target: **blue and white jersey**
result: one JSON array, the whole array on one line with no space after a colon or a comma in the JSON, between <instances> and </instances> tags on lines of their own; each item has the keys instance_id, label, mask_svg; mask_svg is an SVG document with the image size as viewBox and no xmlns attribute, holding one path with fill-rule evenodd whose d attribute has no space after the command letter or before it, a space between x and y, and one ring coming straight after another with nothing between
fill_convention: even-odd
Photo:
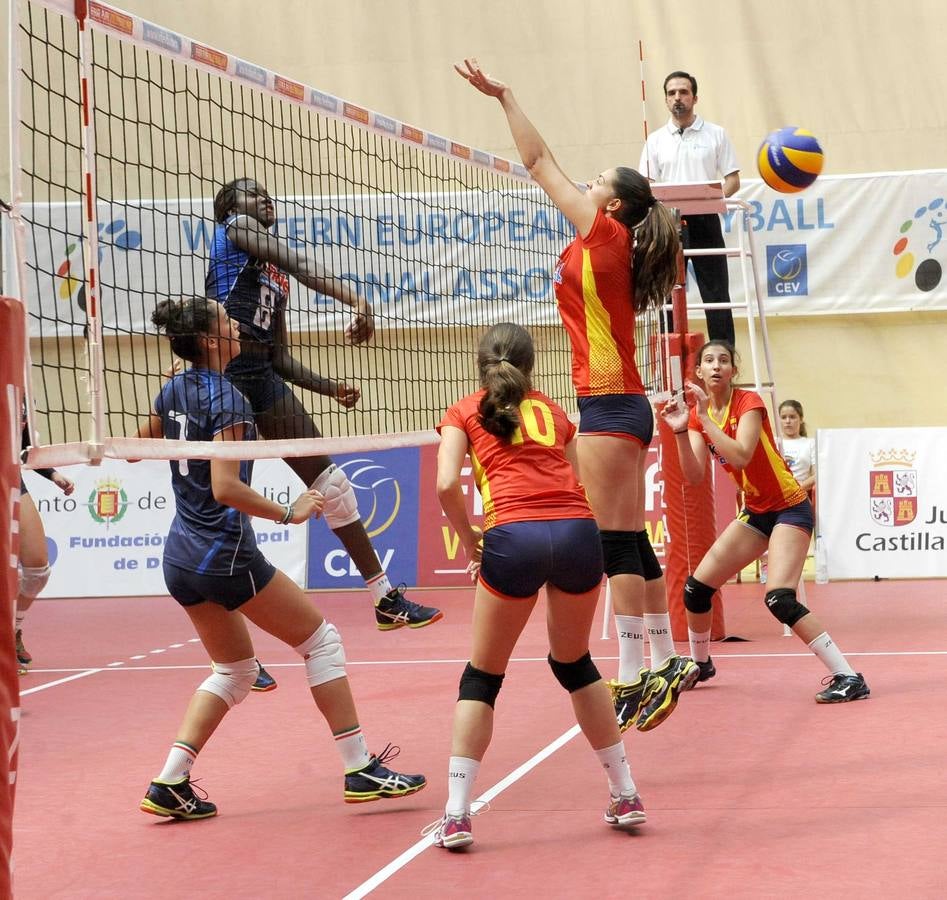
<instances>
[{"instance_id":1,"label":"blue and white jersey","mask_svg":"<svg viewBox=\"0 0 947 900\"><path fill-rule=\"evenodd\" d=\"M289 292L288 276L275 266L250 255L235 245L227 236L227 230L237 219L248 217L233 215L215 226L209 265L205 280L205 295L224 303L227 314L241 324L241 333L262 343L273 344L277 316L285 310Z\"/></svg>"},{"instance_id":2,"label":"blue and white jersey","mask_svg":"<svg viewBox=\"0 0 947 900\"><path fill-rule=\"evenodd\" d=\"M164 552L165 561L186 570L208 575L230 575L248 566L257 548L249 516L218 502L212 494L210 460L171 460L170 465L177 513L171 525ZM155 413L161 417L164 438L175 440L211 441L220 431L243 423L245 440L256 439L256 431L250 403L222 373L192 368L174 376L164 385L154 404ZM249 486L252 473L252 461L241 461L240 480Z\"/></svg>"}]
</instances>

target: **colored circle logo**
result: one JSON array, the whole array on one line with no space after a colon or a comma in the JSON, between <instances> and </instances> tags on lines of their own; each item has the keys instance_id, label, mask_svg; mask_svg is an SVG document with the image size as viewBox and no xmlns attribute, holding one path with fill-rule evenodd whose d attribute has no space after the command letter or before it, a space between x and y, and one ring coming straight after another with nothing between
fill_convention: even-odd
<instances>
[{"instance_id":1,"label":"colored circle logo","mask_svg":"<svg viewBox=\"0 0 947 900\"><path fill-rule=\"evenodd\" d=\"M918 290L929 293L941 283L944 268L934 254L940 248L940 255L947 244L943 242L947 236L947 214L943 197L937 197L915 211L912 217L901 224L898 237L891 248L895 259L895 275L900 279L912 277Z\"/></svg>"},{"instance_id":2,"label":"colored circle logo","mask_svg":"<svg viewBox=\"0 0 947 900\"><path fill-rule=\"evenodd\" d=\"M773 255L771 266L773 273L777 278L783 281L795 280L801 273L803 266L803 261L800 254L791 250L783 249Z\"/></svg>"},{"instance_id":3,"label":"colored circle logo","mask_svg":"<svg viewBox=\"0 0 947 900\"><path fill-rule=\"evenodd\" d=\"M345 472L358 498L363 524L369 537L373 538L386 530L395 520L400 509L401 501L400 485L385 467L366 457L348 461L340 466ZM368 494L371 498L371 503L367 504Z\"/></svg>"}]
</instances>

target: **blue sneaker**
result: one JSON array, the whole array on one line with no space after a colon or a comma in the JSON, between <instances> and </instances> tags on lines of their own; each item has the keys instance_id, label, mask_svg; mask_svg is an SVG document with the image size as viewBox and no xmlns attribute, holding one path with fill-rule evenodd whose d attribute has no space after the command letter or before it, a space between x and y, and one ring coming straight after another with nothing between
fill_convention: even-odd
<instances>
[{"instance_id":1,"label":"blue sneaker","mask_svg":"<svg viewBox=\"0 0 947 900\"><path fill-rule=\"evenodd\" d=\"M257 659L256 661L259 667L259 673L254 683L250 689L257 692L268 692L274 690L279 686L276 680L264 669Z\"/></svg>"},{"instance_id":2,"label":"blue sneaker","mask_svg":"<svg viewBox=\"0 0 947 900\"><path fill-rule=\"evenodd\" d=\"M371 757L369 764L362 769L346 773L344 783L344 799L346 803L357 803L404 797L417 792L424 788L427 782L423 775L408 775L398 773L386 767L385 763L396 757L400 752L399 747L388 744L382 754Z\"/></svg>"},{"instance_id":3,"label":"blue sneaker","mask_svg":"<svg viewBox=\"0 0 947 900\"><path fill-rule=\"evenodd\" d=\"M441 619L443 615L441 611L435 608L422 606L406 599L403 592L405 584L395 588L378 602L375 607L377 629L384 631L392 630L407 626L414 629L424 627Z\"/></svg>"},{"instance_id":4,"label":"blue sneaker","mask_svg":"<svg viewBox=\"0 0 947 900\"><path fill-rule=\"evenodd\" d=\"M194 785L187 776L182 781L170 784L152 781L145 796L140 805L141 811L157 816L188 820L212 817L217 814L217 807L206 799L207 795L202 789L196 789L200 793L195 793Z\"/></svg>"}]
</instances>

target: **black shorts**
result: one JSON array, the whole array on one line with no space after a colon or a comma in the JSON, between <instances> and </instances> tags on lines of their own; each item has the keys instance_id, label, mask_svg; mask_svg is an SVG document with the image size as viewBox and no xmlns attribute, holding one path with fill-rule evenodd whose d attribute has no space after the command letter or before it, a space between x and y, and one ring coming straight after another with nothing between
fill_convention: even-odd
<instances>
[{"instance_id":1,"label":"black shorts","mask_svg":"<svg viewBox=\"0 0 947 900\"><path fill-rule=\"evenodd\" d=\"M652 407L646 396L638 394L611 394L598 396L577 398L580 415L579 434L630 436L645 446L650 445L654 431L654 417Z\"/></svg>"},{"instance_id":2,"label":"black shorts","mask_svg":"<svg viewBox=\"0 0 947 900\"><path fill-rule=\"evenodd\" d=\"M258 549L248 567L243 568L231 575L205 575L181 568L165 561L162 566L169 594L183 607L195 606L205 601L215 603L230 611L236 610L266 587L276 573L276 569Z\"/></svg>"},{"instance_id":3,"label":"black shorts","mask_svg":"<svg viewBox=\"0 0 947 900\"><path fill-rule=\"evenodd\" d=\"M270 360L262 356L248 353L235 358L228 364L225 373L241 393L246 397L255 413L264 413L290 393L291 389L280 375L276 373Z\"/></svg>"},{"instance_id":4,"label":"black shorts","mask_svg":"<svg viewBox=\"0 0 947 900\"><path fill-rule=\"evenodd\" d=\"M736 519L768 539L776 525L791 525L812 534L814 525L814 519L812 506L809 500L805 499L801 503L785 509L763 513L755 513L743 508Z\"/></svg>"},{"instance_id":5,"label":"black shorts","mask_svg":"<svg viewBox=\"0 0 947 900\"><path fill-rule=\"evenodd\" d=\"M496 526L485 532L480 578L485 587L497 596L514 599L531 598L547 583L568 594L584 594L595 588L602 580L604 568L600 534L595 520L584 518L517 522Z\"/></svg>"}]
</instances>

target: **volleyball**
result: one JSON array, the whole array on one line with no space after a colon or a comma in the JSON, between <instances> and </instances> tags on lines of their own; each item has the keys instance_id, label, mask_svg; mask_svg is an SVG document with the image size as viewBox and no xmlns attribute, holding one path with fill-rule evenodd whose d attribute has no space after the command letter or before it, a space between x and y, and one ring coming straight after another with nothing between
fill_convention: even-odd
<instances>
[{"instance_id":1,"label":"volleyball","mask_svg":"<svg viewBox=\"0 0 947 900\"><path fill-rule=\"evenodd\" d=\"M813 183L822 170L824 159L823 151L816 137L806 129L789 126L771 132L763 141L757 154L757 163L760 176L768 186L781 193L795 193L803 190Z\"/></svg>"}]
</instances>

